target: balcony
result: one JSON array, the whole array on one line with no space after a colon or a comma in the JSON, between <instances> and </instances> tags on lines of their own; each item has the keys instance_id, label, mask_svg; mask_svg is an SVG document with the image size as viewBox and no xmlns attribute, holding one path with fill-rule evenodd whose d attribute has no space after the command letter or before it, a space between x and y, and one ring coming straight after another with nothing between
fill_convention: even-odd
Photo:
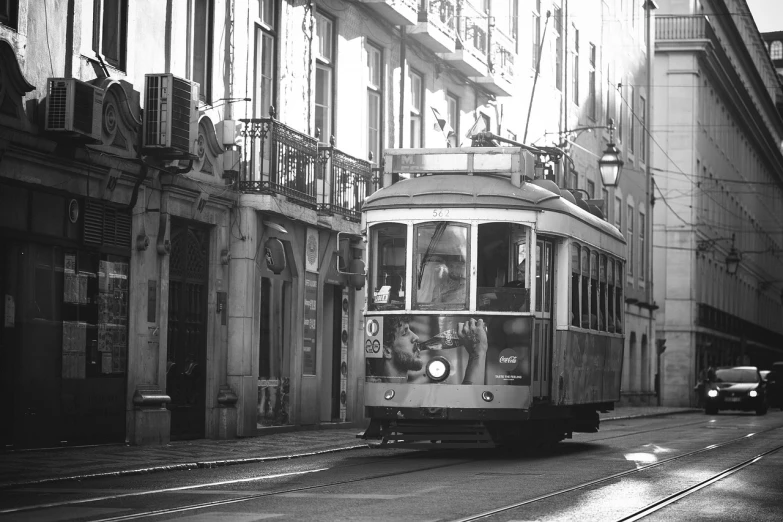
<instances>
[{"instance_id":1,"label":"balcony","mask_svg":"<svg viewBox=\"0 0 783 522\"><path fill-rule=\"evenodd\" d=\"M424 45L432 51L438 53L451 53L455 52L456 28L455 5L454 0L425 0L425 6L419 13L419 22L408 31L410 36Z\"/></svg>"},{"instance_id":2,"label":"balcony","mask_svg":"<svg viewBox=\"0 0 783 522\"><path fill-rule=\"evenodd\" d=\"M372 179L371 163L355 158L337 149L333 146L321 148L321 163L324 171L322 176L323 182L320 192L320 198L319 209L335 214L339 214L351 221L359 222L361 217L361 207L364 201L375 189Z\"/></svg>"},{"instance_id":3,"label":"balcony","mask_svg":"<svg viewBox=\"0 0 783 522\"><path fill-rule=\"evenodd\" d=\"M515 55L500 44L493 44L493 50L490 63L491 67L488 76L470 77L470 80L496 96L509 96L513 95L514 61Z\"/></svg>"},{"instance_id":4,"label":"balcony","mask_svg":"<svg viewBox=\"0 0 783 522\"><path fill-rule=\"evenodd\" d=\"M316 167L319 159L318 144L316 139L291 128L269 116L268 118L240 120L246 125L243 131L243 149L242 168L238 185L239 190L246 193L275 194L283 195L295 202L307 207L316 208L317 197L316 176Z\"/></svg>"},{"instance_id":5,"label":"balcony","mask_svg":"<svg viewBox=\"0 0 783 522\"><path fill-rule=\"evenodd\" d=\"M665 50L669 49L699 51L705 51L709 49L711 42L719 46L713 28L705 16L697 15L693 16L679 15L668 15L664 16L656 16L655 27L656 49Z\"/></svg>"},{"instance_id":6,"label":"balcony","mask_svg":"<svg viewBox=\"0 0 783 522\"><path fill-rule=\"evenodd\" d=\"M416 24L418 19L419 4L419 0L360 0L360 2L365 4L371 8L388 21L391 25L400 26L398 25L407 26Z\"/></svg>"},{"instance_id":7,"label":"balcony","mask_svg":"<svg viewBox=\"0 0 783 522\"><path fill-rule=\"evenodd\" d=\"M439 53L439 56L468 77L482 77L488 75L487 60L487 38L488 22L486 18L481 16L473 18L457 17L457 42L455 51L448 53Z\"/></svg>"},{"instance_id":8,"label":"balcony","mask_svg":"<svg viewBox=\"0 0 783 522\"><path fill-rule=\"evenodd\" d=\"M240 120L246 125L243 131L243 152L241 176L237 186L242 193L280 195L302 206L341 215L347 219L359 222L362 202L374 190L370 163L353 157L331 146L319 146L317 139L289 127L273 118Z\"/></svg>"}]
</instances>

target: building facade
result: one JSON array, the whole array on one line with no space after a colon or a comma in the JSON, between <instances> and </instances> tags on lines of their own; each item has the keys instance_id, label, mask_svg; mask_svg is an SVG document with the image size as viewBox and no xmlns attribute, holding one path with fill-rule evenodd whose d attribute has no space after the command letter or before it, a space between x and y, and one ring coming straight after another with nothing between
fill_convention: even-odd
<instances>
[{"instance_id":1,"label":"building facade","mask_svg":"<svg viewBox=\"0 0 783 522\"><path fill-rule=\"evenodd\" d=\"M17 447L113 442L154 445L171 439L248 437L275 430L363 422L364 355L361 345L365 302L361 202L379 186L382 153L387 148L467 146L480 131L543 148L538 165L562 187L573 189L628 235L623 400L648 403L654 396L654 302L651 297L649 147L651 10L621 2L558 0L387 0L312 2L261 0L188 0L183 2L88 0L62 3L15 0L0 9L1 106L0 277L4 320L1 341L4 404L3 445ZM626 160L620 187L603 191L596 160L612 139Z\"/></svg>"},{"instance_id":2,"label":"building facade","mask_svg":"<svg viewBox=\"0 0 783 522\"><path fill-rule=\"evenodd\" d=\"M693 389L709 366L754 364L763 369L783 357L783 291L783 156L780 149L783 127L779 105L781 84L744 0L688 2L662 0L656 23L655 73L654 178L656 193L654 244L655 297L659 304L658 337L666 340L662 360L662 402L666 405L695 405L698 399Z\"/></svg>"}]
</instances>

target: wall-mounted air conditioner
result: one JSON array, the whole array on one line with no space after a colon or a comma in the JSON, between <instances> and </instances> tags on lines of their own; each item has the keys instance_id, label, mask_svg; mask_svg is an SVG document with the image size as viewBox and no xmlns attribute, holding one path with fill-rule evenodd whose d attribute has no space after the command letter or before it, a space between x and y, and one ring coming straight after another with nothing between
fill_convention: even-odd
<instances>
[{"instance_id":1,"label":"wall-mounted air conditioner","mask_svg":"<svg viewBox=\"0 0 783 522\"><path fill-rule=\"evenodd\" d=\"M73 137L85 138L91 140L100 141L101 137L102 110L105 90L74 78L49 78L45 114L45 130L64 134Z\"/></svg>"},{"instance_id":2,"label":"wall-mounted air conditioner","mask_svg":"<svg viewBox=\"0 0 783 522\"><path fill-rule=\"evenodd\" d=\"M199 88L198 83L179 78L171 74L145 74L143 133L143 146L145 154L168 158L195 158L194 144L198 136L198 114Z\"/></svg>"}]
</instances>

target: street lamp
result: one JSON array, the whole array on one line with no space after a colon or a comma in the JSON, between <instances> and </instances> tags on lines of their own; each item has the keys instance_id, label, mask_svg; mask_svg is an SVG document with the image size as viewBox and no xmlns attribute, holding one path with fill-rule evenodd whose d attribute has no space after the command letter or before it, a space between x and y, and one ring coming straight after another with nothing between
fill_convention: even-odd
<instances>
[{"instance_id":1,"label":"street lamp","mask_svg":"<svg viewBox=\"0 0 783 522\"><path fill-rule=\"evenodd\" d=\"M727 256L725 260L727 271L728 274L732 275L736 274L741 260L741 256L734 246L732 245Z\"/></svg>"},{"instance_id":2,"label":"street lamp","mask_svg":"<svg viewBox=\"0 0 783 522\"><path fill-rule=\"evenodd\" d=\"M604 186L611 187L616 187L618 183L622 168L624 163L620 157L620 152L616 147L614 141L614 120L610 118L609 123L610 138L607 147L599 161L599 168Z\"/></svg>"}]
</instances>

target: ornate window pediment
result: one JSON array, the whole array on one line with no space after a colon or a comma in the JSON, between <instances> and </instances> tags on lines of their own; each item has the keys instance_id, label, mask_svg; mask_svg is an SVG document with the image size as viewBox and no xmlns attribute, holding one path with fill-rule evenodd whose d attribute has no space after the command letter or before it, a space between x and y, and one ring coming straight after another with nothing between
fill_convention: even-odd
<instances>
[{"instance_id":1,"label":"ornate window pediment","mask_svg":"<svg viewBox=\"0 0 783 522\"><path fill-rule=\"evenodd\" d=\"M25 78L21 70L14 48L7 41L0 39L0 125L27 131L31 130L32 125L25 115L23 97L29 92L35 90L35 86L31 85Z\"/></svg>"},{"instance_id":2,"label":"ornate window pediment","mask_svg":"<svg viewBox=\"0 0 783 522\"><path fill-rule=\"evenodd\" d=\"M197 157L193 164L193 172L202 174L222 179L223 169L223 162L220 156L225 151L218 141L214 125L209 117L205 115L201 115L199 119L198 135L195 153Z\"/></svg>"},{"instance_id":3,"label":"ornate window pediment","mask_svg":"<svg viewBox=\"0 0 783 522\"><path fill-rule=\"evenodd\" d=\"M101 129L101 143L91 147L97 150L103 150L122 157L133 158L138 156L135 146L138 141L138 135L141 125L140 96L138 92L134 90L132 84L122 80L107 78L100 81L99 86L105 90Z\"/></svg>"}]
</instances>

